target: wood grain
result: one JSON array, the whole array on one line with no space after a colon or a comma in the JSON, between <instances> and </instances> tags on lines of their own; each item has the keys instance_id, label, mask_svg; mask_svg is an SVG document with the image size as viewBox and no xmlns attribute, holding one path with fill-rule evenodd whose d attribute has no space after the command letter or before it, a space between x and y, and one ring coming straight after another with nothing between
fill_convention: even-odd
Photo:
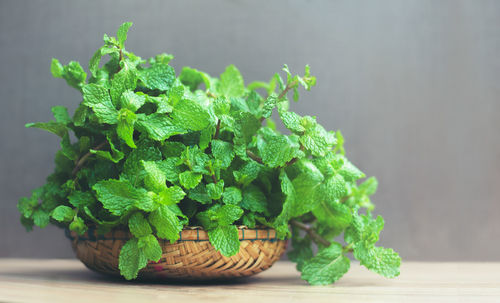
<instances>
[{"instance_id":1,"label":"wood grain","mask_svg":"<svg viewBox=\"0 0 500 303\"><path fill-rule=\"evenodd\" d=\"M319 287L309 286L301 280L292 263L286 262L279 262L269 270L251 278L210 284L204 283L191 284L126 282L116 279L109 279L94 273L84 267L78 260L68 260L0 259L0 302L68 302L75 303L104 302L108 303L147 302L248 302L257 303L274 302L446 302L500 302L500 263L427 263L403 262L401 276L396 279L386 279L368 271L354 263L350 272L334 285Z\"/></svg>"}]
</instances>

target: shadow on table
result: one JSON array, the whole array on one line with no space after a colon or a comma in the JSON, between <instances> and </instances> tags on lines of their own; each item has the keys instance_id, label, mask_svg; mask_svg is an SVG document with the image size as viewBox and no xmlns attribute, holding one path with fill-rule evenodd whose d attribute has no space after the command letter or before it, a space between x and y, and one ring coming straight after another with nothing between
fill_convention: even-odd
<instances>
[{"instance_id":1,"label":"shadow on table","mask_svg":"<svg viewBox=\"0 0 500 303\"><path fill-rule=\"evenodd\" d=\"M103 275L92 271L88 269L70 268L72 269L40 269L34 268L23 271L8 272L6 271L1 272L0 276L6 276L29 280L59 281L70 282L86 282L90 283L136 285L164 285L187 286L219 286L242 285L258 283L274 283L291 285L297 283L297 277L288 276L278 277L264 277L258 276L227 279L222 279L202 281L195 281L172 279L164 279L160 281L156 280L145 279L129 281L119 277L109 276Z\"/></svg>"}]
</instances>

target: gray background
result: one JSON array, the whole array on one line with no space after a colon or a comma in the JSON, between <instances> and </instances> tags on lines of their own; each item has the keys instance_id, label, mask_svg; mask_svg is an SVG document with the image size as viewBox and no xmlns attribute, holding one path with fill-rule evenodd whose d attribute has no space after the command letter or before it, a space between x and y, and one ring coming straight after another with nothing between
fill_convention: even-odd
<instances>
[{"instance_id":1,"label":"gray background","mask_svg":"<svg viewBox=\"0 0 500 303\"><path fill-rule=\"evenodd\" d=\"M59 79L52 79L49 72L50 58L55 57L66 63L73 58L85 64L100 44L103 33L113 34L123 21L134 21L126 47L144 58L165 51L176 55L174 67L189 65L218 76L230 62L237 65L247 81L267 79L287 62L293 71L302 71L303 64L310 63L319 84L292 107L300 113L314 115L329 129L341 129L346 137L348 156L364 171L379 178L380 186L374 200L387 223L380 242L396 249L406 260L500 260L500 118L500 1L162 1L17 1L0 1L0 193L0 257L69 257L73 255L62 231L51 227L26 234L18 222L17 199L41 184L53 168L53 156L59 144L56 136L34 129L23 129L24 122L51 120L50 105L66 105L72 113L80 99L79 94Z\"/></svg>"}]
</instances>

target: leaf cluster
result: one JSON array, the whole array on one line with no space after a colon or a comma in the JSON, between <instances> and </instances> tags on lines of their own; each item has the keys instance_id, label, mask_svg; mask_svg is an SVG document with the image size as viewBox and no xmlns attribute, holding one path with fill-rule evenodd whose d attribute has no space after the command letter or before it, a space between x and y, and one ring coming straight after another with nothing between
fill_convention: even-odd
<instances>
[{"instance_id":1,"label":"leaf cluster","mask_svg":"<svg viewBox=\"0 0 500 303\"><path fill-rule=\"evenodd\" d=\"M285 80L278 73L268 82L254 82L246 85L238 69L231 64L218 78L193 68L185 67L177 74L169 63L174 57L164 53L145 60L125 49L124 45L131 23L124 23L113 38L104 34L104 45L98 49L90 60L87 74L78 62L72 61L64 65L54 58L51 67L52 76L64 79L70 86L80 91L83 99L71 117L63 106L52 107L55 120L43 123L30 123L25 126L50 131L61 138L60 148L55 157L55 171L47 179L47 183L34 191L30 197L21 198L18 204L22 224L29 230L35 225L43 228L50 223L83 234L91 227L102 233L119 228L130 230L132 237L121 249L118 266L125 279L134 279L147 262L159 260L162 253L159 240L177 241L184 226L201 226L208 231L210 243L226 257L239 252L238 226L243 225L250 227L265 226L276 229L279 237L292 239L293 250L289 254L305 280L312 284L327 284L335 282L349 269L349 252L369 269L387 277L398 276L400 259L393 250L375 246L384 223L381 217L372 218L373 205L368 197L376 192L377 182L373 177L359 183L365 175L345 157L341 132L326 131L312 116L301 116L289 110L289 92L296 102L299 98L299 86L309 90L316 82L307 65L303 76L294 75L284 66ZM280 133L271 117L274 111L290 134ZM319 250L313 254L315 244Z\"/></svg>"}]
</instances>

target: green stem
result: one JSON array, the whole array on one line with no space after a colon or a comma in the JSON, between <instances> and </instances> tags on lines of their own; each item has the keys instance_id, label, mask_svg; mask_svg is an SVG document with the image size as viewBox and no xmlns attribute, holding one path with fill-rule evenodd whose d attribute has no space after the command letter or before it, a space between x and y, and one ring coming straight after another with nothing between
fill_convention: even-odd
<instances>
[{"instance_id":1,"label":"green stem","mask_svg":"<svg viewBox=\"0 0 500 303\"><path fill-rule=\"evenodd\" d=\"M89 151L77 161L75 166L72 172L73 177L81 168L85 162L85 161L93 154ZM107 143L107 141L105 141L101 143L94 148L92 149L95 150L99 150L103 148Z\"/></svg>"},{"instance_id":2,"label":"green stem","mask_svg":"<svg viewBox=\"0 0 500 303\"><path fill-rule=\"evenodd\" d=\"M316 244L320 244L326 247L330 246L332 244L318 234L316 232L313 228L305 224L294 219L293 219L288 222L293 226L295 226L305 231L311 238Z\"/></svg>"}]
</instances>

